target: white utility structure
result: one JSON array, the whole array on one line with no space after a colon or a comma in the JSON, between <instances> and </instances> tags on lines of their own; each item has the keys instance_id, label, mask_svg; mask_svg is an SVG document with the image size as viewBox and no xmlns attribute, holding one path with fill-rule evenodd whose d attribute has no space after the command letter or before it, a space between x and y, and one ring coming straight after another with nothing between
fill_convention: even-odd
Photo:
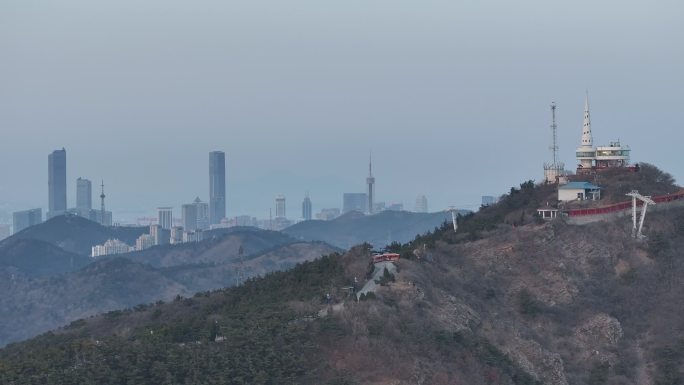
<instances>
[{"instance_id":1,"label":"white utility structure","mask_svg":"<svg viewBox=\"0 0 684 385\"><path fill-rule=\"evenodd\" d=\"M655 203L650 196L644 196L640 194L637 190L634 190L629 193L625 194L632 197L632 216L633 222L632 237L639 239L643 239L644 237L642 231L644 221L647 210L649 204L655 205ZM638 228L637 227L637 199L643 202Z\"/></svg>"},{"instance_id":2,"label":"white utility structure","mask_svg":"<svg viewBox=\"0 0 684 385\"><path fill-rule=\"evenodd\" d=\"M445 211L451 212L454 231L455 232L457 232L458 227L457 222L457 211L458 211L455 207L451 206Z\"/></svg>"}]
</instances>

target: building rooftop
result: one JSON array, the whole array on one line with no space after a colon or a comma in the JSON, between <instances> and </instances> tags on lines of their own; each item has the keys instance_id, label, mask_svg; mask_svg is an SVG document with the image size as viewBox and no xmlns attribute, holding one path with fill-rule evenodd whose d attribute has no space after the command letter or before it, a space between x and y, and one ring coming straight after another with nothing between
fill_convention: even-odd
<instances>
[{"instance_id":1,"label":"building rooftop","mask_svg":"<svg viewBox=\"0 0 684 385\"><path fill-rule=\"evenodd\" d=\"M601 188L589 182L575 181L577 182L570 182L564 185L560 186L559 185L559 189L575 189L594 190L599 189Z\"/></svg>"}]
</instances>

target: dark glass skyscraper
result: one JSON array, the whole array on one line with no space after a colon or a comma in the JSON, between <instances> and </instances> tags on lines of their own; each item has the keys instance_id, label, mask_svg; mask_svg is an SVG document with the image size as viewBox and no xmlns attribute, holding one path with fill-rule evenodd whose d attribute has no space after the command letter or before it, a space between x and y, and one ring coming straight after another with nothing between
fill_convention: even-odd
<instances>
[{"instance_id":1,"label":"dark glass skyscraper","mask_svg":"<svg viewBox=\"0 0 684 385\"><path fill-rule=\"evenodd\" d=\"M209 153L209 206L210 211L209 216L210 224L218 224L226 215L226 186L225 179L226 175L225 170L225 153L221 151L213 151Z\"/></svg>"},{"instance_id":2,"label":"dark glass skyscraper","mask_svg":"<svg viewBox=\"0 0 684 385\"><path fill-rule=\"evenodd\" d=\"M66 177L66 152L64 148L63 149L53 151L48 157L48 177L49 199L49 205L48 218L63 214L67 208L67 195L66 190L67 186Z\"/></svg>"}]
</instances>

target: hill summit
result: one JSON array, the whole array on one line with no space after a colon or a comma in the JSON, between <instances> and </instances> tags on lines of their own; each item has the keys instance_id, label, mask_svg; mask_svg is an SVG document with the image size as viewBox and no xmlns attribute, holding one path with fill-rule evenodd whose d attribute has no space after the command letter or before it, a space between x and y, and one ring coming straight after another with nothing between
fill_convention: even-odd
<instances>
[{"instance_id":1,"label":"hill summit","mask_svg":"<svg viewBox=\"0 0 684 385\"><path fill-rule=\"evenodd\" d=\"M684 209L677 206L651 213L644 241L631 238L631 221L624 217L575 227L559 219L548 222L519 215L545 199L550 187L524 183L486 210L462 218L457 233L447 224L410 242L389 246L401 256L397 261L372 262L370 244L301 264L289 271L272 273L234 288L198 294L190 298L177 297L169 303L137 307L74 322L70 326L0 350L1 383L115 383L386 384L554 384L675 384L684 382L684 292L684 260L680 258L684 243ZM358 301L354 291L365 288Z\"/></svg>"}]
</instances>

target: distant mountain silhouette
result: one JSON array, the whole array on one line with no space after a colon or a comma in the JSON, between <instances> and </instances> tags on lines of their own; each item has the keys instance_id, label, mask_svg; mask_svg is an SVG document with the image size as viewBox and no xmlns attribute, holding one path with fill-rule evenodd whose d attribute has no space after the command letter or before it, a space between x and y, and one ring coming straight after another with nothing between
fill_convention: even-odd
<instances>
[{"instance_id":1,"label":"distant mountain silhouette","mask_svg":"<svg viewBox=\"0 0 684 385\"><path fill-rule=\"evenodd\" d=\"M50 243L70 252L90 256L92 246L103 243L109 239L116 238L130 245L135 244L135 240L142 234L149 231L147 227L108 227L75 215L61 215L37 225L29 227L10 237L0 242L0 250L6 242L18 239L35 239Z\"/></svg>"},{"instance_id":2,"label":"distant mountain silhouette","mask_svg":"<svg viewBox=\"0 0 684 385\"><path fill-rule=\"evenodd\" d=\"M255 255L260 254L275 247L293 243L300 241L290 236L280 232L264 230L252 227L235 227L233 228L211 230L205 232L206 239L198 243L188 243L176 245L161 245L139 252L130 253L124 256L132 260L149 264L158 267L166 267L189 264L205 263L218 264L236 261L239 256L239 248L243 247L243 258L248 259Z\"/></svg>"},{"instance_id":3,"label":"distant mountain silhouette","mask_svg":"<svg viewBox=\"0 0 684 385\"><path fill-rule=\"evenodd\" d=\"M366 242L377 248L381 248L392 242L404 243L414 239L416 235L430 231L439 226L445 221L451 221L451 214L447 212L425 213L417 213L402 211L384 211L374 215L364 215L358 212L351 212L329 221L314 220L301 222L287 228L283 232L298 239L310 241L322 241L344 249ZM468 213L465 209L461 213Z\"/></svg>"},{"instance_id":4,"label":"distant mountain silhouette","mask_svg":"<svg viewBox=\"0 0 684 385\"><path fill-rule=\"evenodd\" d=\"M50 243L38 240L30 239L12 238L0 244L0 268L12 273L19 273L29 277L34 277L52 275L77 270L83 267L92 261L91 257L84 256L79 254L68 252Z\"/></svg>"},{"instance_id":5,"label":"distant mountain silhouette","mask_svg":"<svg viewBox=\"0 0 684 385\"><path fill-rule=\"evenodd\" d=\"M311 260L339 250L322 242L301 242L279 232L245 228L236 228L229 231L207 232L216 235L202 242L154 247L143 251L98 258L92 258L65 251L56 246L41 240L15 238L2 243L0 249L0 305L0 345L26 338L67 323L73 320L106 311L128 308L136 305L171 299L178 295L189 296L199 292L231 286L242 280L274 271L288 269L301 262ZM241 263L239 251L242 245L243 257ZM74 239L68 235L62 238ZM240 270L243 277L237 277Z\"/></svg>"}]
</instances>

